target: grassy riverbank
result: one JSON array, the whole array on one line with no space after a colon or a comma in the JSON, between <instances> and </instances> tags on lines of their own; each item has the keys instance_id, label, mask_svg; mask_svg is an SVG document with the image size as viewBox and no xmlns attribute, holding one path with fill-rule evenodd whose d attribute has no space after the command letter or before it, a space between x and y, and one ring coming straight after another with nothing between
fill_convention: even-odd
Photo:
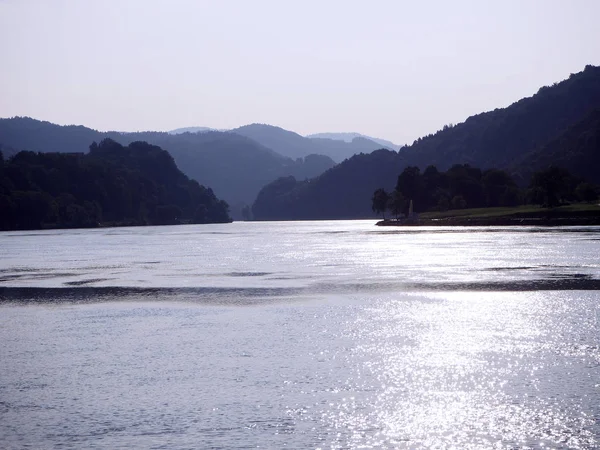
<instances>
[{"instance_id":1,"label":"grassy riverbank","mask_svg":"<svg viewBox=\"0 0 600 450\"><path fill-rule=\"evenodd\" d=\"M570 204L553 208L543 208L538 206L528 205L513 207L481 208L430 212L420 214L419 219L411 223L402 222L388 219L377 223L377 225L390 226L403 226L407 225L428 226L463 226L526 225L558 226L573 225L600 225L600 204Z\"/></svg>"}]
</instances>

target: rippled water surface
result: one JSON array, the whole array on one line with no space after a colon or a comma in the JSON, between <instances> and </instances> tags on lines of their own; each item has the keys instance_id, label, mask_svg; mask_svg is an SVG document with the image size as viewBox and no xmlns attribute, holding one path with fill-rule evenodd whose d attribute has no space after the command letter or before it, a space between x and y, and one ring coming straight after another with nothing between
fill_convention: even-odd
<instances>
[{"instance_id":1,"label":"rippled water surface","mask_svg":"<svg viewBox=\"0 0 600 450\"><path fill-rule=\"evenodd\" d=\"M377 228L372 221L244 223L221 225L0 233L0 448L14 448L600 448L600 228Z\"/></svg>"}]
</instances>

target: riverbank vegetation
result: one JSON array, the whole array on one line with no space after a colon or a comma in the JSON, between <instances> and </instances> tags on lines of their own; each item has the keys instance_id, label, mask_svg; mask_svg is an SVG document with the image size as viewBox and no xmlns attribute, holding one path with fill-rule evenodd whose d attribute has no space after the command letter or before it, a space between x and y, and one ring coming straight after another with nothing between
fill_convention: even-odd
<instances>
[{"instance_id":1,"label":"riverbank vegetation","mask_svg":"<svg viewBox=\"0 0 600 450\"><path fill-rule=\"evenodd\" d=\"M401 219L408 215L409 202L413 201L413 211L421 213L418 224L453 223L471 223L514 222L529 219L540 221L562 218L586 218L583 222L588 223L591 217L600 216L600 208L597 204L599 196L599 188L569 173L565 168L552 167L534 173L527 188L519 188L508 172L496 169L483 170L464 164L454 166L445 172L439 172L435 166L429 166L422 174L418 167L407 167L398 177L396 187L390 194L382 188L377 189L372 195L372 210L385 218L385 214L388 210L398 223L403 223Z\"/></svg>"},{"instance_id":2,"label":"riverbank vegetation","mask_svg":"<svg viewBox=\"0 0 600 450\"><path fill-rule=\"evenodd\" d=\"M510 208L480 208L460 210L450 210L443 212L430 212L419 215L417 219L405 222L401 220L382 220L376 225L389 226L408 225L431 226L507 226L511 225L530 226L573 226L600 225L600 205L584 203L578 203L551 208L541 207L537 205L526 205Z\"/></svg>"}]
</instances>

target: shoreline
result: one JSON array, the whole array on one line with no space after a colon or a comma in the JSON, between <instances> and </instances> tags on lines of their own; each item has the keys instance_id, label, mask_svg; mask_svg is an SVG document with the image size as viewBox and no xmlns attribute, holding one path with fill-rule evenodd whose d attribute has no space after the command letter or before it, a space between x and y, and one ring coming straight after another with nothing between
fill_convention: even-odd
<instances>
[{"instance_id":1,"label":"shoreline","mask_svg":"<svg viewBox=\"0 0 600 450\"><path fill-rule=\"evenodd\" d=\"M544 210L533 212L515 212L507 214L488 215L478 210L478 214L466 215L453 215L445 217L421 217L411 220L403 220L387 219L378 221L375 225L382 226L600 226L600 212L596 210L582 210L576 211L554 210Z\"/></svg>"},{"instance_id":2,"label":"shoreline","mask_svg":"<svg viewBox=\"0 0 600 450\"><path fill-rule=\"evenodd\" d=\"M550 219L528 218L494 218L490 219L482 218L454 218L432 219L422 219L411 222L406 222L391 220L380 221L375 224L379 226L404 227L427 226L600 226L600 217L594 218L566 218Z\"/></svg>"}]
</instances>

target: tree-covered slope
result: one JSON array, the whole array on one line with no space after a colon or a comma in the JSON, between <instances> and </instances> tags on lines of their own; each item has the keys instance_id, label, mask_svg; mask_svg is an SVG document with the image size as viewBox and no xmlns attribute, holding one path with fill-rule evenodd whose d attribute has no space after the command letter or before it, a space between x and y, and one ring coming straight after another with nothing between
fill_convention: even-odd
<instances>
[{"instance_id":1,"label":"tree-covered slope","mask_svg":"<svg viewBox=\"0 0 600 450\"><path fill-rule=\"evenodd\" d=\"M228 206L224 201L217 199L212 190L203 186L185 176L177 167L171 155L160 148L143 142L134 142L125 147L110 139L105 139L98 144L93 143L88 154L22 151L7 160L0 159L0 229L34 229L46 226L57 227L89 227L103 224L130 225L227 222L231 220L228 214Z\"/></svg>"},{"instance_id":2,"label":"tree-covered slope","mask_svg":"<svg viewBox=\"0 0 600 450\"><path fill-rule=\"evenodd\" d=\"M534 171L546 168L552 165L562 167L579 176L591 182L600 184L600 108L594 110L580 121L571 126L556 138L517 161L514 166L519 172L526 175Z\"/></svg>"},{"instance_id":3,"label":"tree-covered slope","mask_svg":"<svg viewBox=\"0 0 600 450\"><path fill-rule=\"evenodd\" d=\"M398 176L406 166L417 166L422 170L431 164L443 171L457 164L467 164L484 169L510 169L521 186L526 184L532 171L545 164L569 160L575 161L573 155L578 154L577 163L566 164L575 175L594 181L599 177L588 172L595 171L597 156L597 134L594 130L594 116L585 119L594 108L600 108L600 67L587 66L584 71L570 76L567 80L541 89L532 97L523 99L506 108L476 115L455 126L446 127L435 134L420 139L396 153L391 152L385 159L380 152L355 156L307 183L299 183L295 186L288 182L265 187L253 207L256 218L275 219L306 219L364 217L370 215L370 197L378 187L389 189L395 185ZM577 135L577 152L570 150L566 142L574 140ZM559 138L569 127L575 127L569 137ZM525 157L536 154L537 167L529 167L535 162ZM582 121L581 128L574 125ZM515 161L523 161L518 166Z\"/></svg>"},{"instance_id":4,"label":"tree-covered slope","mask_svg":"<svg viewBox=\"0 0 600 450\"><path fill-rule=\"evenodd\" d=\"M387 150L378 150L368 155L359 154L330 169L317 178L302 182L290 177L279 179L263 188L260 192L253 206L254 217L259 220L327 219L334 218L359 218L372 216L371 205L371 197L374 190L380 187L391 189L395 186L396 180L404 165L402 157L398 153Z\"/></svg>"},{"instance_id":5,"label":"tree-covered slope","mask_svg":"<svg viewBox=\"0 0 600 450\"><path fill-rule=\"evenodd\" d=\"M600 107L600 67L586 66L585 70L549 87L542 87L534 96L522 99L507 107L469 117L466 121L415 141L411 146L403 150L407 159L413 164L423 168L431 163L444 170L456 163L467 163L484 168L507 168L512 166L515 160L545 144L562 133L565 129L584 118L593 109Z\"/></svg>"}]
</instances>

